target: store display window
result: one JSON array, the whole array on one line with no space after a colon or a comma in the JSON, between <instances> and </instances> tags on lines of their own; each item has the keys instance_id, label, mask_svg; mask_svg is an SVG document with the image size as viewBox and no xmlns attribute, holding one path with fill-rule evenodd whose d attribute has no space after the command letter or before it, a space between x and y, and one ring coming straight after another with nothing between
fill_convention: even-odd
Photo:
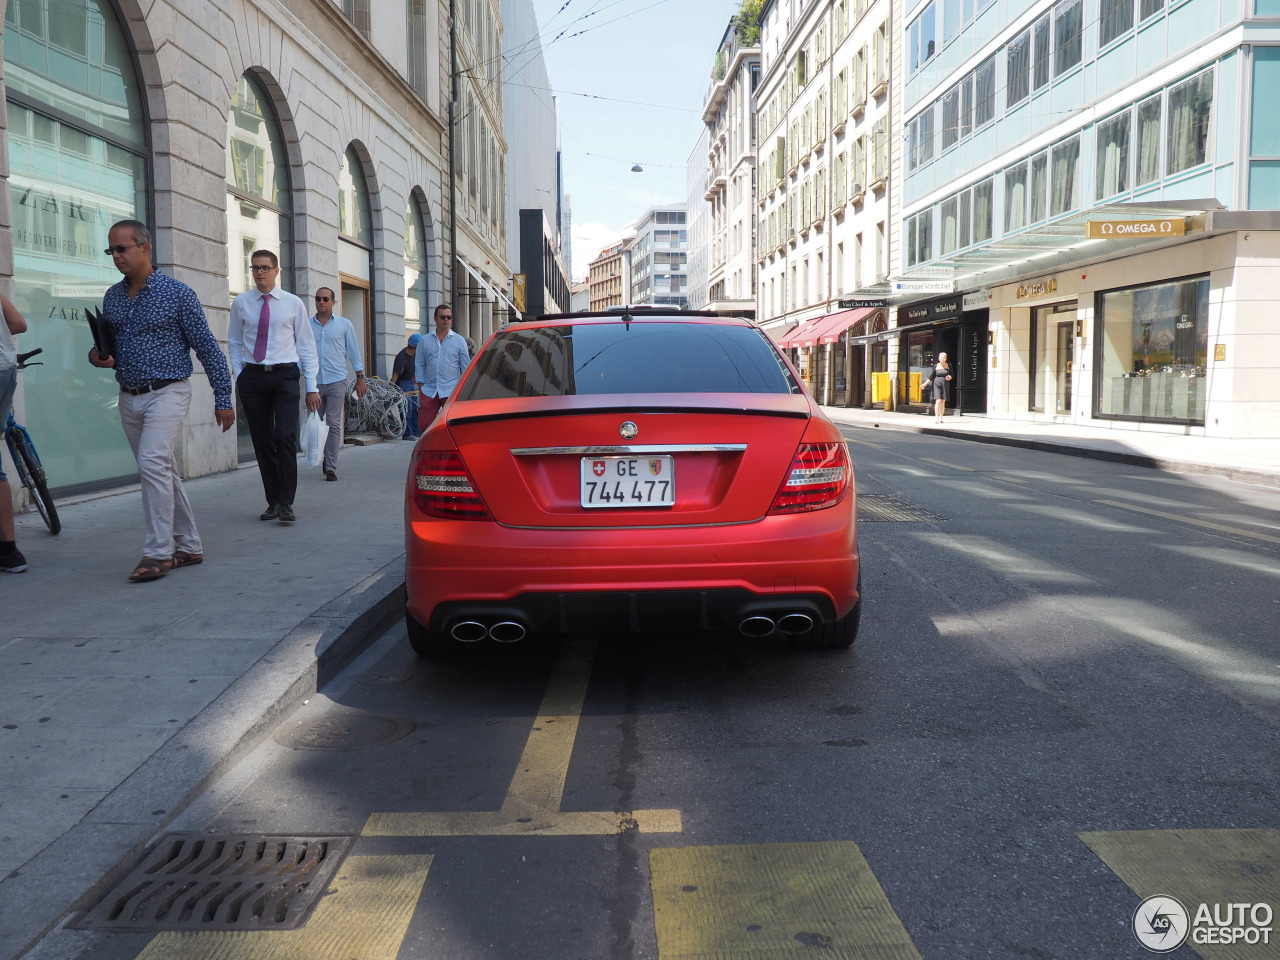
<instances>
[{"instance_id":1,"label":"store display window","mask_svg":"<svg viewBox=\"0 0 1280 960\"><path fill-rule=\"evenodd\" d=\"M1097 294L1097 335L1095 339L1095 416L1194 423L1204 423L1208 327L1209 278L1205 276L1106 292Z\"/></svg>"}]
</instances>

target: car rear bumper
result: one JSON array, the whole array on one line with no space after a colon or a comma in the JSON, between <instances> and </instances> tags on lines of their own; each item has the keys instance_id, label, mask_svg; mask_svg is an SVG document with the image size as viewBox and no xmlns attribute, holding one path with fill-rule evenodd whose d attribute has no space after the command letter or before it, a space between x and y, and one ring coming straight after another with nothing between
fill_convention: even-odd
<instances>
[{"instance_id":1,"label":"car rear bumper","mask_svg":"<svg viewBox=\"0 0 1280 960\"><path fill-rule=\"evenodd\" d=\"M799 610L824 623L846 616L857 602L858 559L852 495L834 507L809 513L767 517L754 523L717 526L613 529L513 528L486 521L437 520L408 507L406 574L408 612L420 623L441 631L461 618L511 617L536 630L627 630L736 628L744 616Z\"/></svg>"}]
</instances>

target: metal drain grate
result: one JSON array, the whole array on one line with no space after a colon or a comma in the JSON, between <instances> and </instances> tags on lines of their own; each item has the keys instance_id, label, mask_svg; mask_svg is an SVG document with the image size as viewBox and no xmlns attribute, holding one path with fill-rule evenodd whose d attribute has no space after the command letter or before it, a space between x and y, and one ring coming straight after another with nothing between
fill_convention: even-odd
<instances>
[{"instance_id":1,"label":"metal drain grate","mask_svg":"<svg viewBox=\"0 0 1280 960\"><path fill-rule=\"evenodd\" d=\"M280 836L169 834L159 842L155 851L96 906L73 923L74 928L119 931L245 931L288 930L300 927L336 872L354 839L349 836Z\"/></svg>"},{"instance_id":2,"label":"metal drain grate","mask_svg":"<svg viewBox=\"0 0 1280 960\"><path fill-rule=\"evenodd\" d=\"M857 500L858 520L862 522L888 522L937 521L945 519L930 512L914 506L895 497L884 495L858 495Z\"/></svg>"}]
</instances>

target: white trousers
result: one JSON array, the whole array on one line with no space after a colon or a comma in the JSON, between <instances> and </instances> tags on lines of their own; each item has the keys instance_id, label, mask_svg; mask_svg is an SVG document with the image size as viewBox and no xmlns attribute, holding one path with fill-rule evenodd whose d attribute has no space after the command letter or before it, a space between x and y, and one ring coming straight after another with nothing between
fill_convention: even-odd
<instances>
[{"instance_id":1,"label":"white trousers","mask_svg":"<svg viewBox=\"0 0 1280 960\"><path fill-rule=\"evenodd\" d=\"M184 490L175 454L176 441L188 415L191 397L190 381L181 381L140 396L120 392L119 407L123 428L139 468L145 529L143 556L161 559L171 558L176 550L196 554L204 552L191 508Z\"/></svg>"}]
</instances>

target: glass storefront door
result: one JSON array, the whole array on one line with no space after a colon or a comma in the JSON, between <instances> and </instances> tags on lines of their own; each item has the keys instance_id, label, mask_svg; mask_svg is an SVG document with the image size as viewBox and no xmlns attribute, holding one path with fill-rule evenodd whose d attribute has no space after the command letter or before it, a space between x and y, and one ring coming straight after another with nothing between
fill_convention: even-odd
<instances>
[{"instance_id":1,"label":"glass storefront door","mask_svg":"<svg viewBox=\"0 0 1280 960\"><path fill-rule=\"evenodd\" d=\"M1071 410L1072 388L1072 371L1074 355L1074 320L1057 323L1056 380L1057 384L1056 401L1056 413L1060 415L1070 414Z\"/></svg>"}]
</instances>

